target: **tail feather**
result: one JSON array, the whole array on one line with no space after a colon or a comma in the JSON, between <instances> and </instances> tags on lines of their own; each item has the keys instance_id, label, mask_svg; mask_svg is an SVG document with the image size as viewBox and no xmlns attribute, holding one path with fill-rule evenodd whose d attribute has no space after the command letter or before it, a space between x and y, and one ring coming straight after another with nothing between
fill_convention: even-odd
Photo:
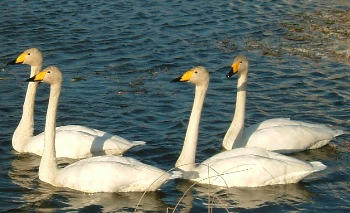
<instances>
[{"instance_id":1,"label":"tail feather","mask_svg":"<svg viewBox=\"0 0 350 213\"><path fill-rule=\"evenodd\" d=\"M144 141L133 141L131 142L135 145L134 146L144 145L147 143Z\"/></svg>"},{"instance_id":2,"label":"tail feather","mask_svg":"<svg viewBox=\"0 0 350 213\"><path fill-rule=\"evenodd\" d=\"M328 167L321 162L317 161L312 161L314 162L310 162L313 167L315 171L321 171L327 168Z\"/></svg>"},{"instance_id":3,"label":"tail feather","mask_svg":"<svg viewBox=\"0 0 350 213\"><path fill-rule=\"evenodd\" d=\"M196 171L185 171L181 170L183 174L183 177L181 178L186 179L194 179L199 178L199 173Z\"/></svg>"},{"instance_id":4,"label":"tail feather","mask_svg":"<svg viewBox=\"0 0 350 213\"><path fill-rule=\"evenodd\" d=\"M334 130L334 137L336 137L340 135L344 134L344 131L342 130Z\"/></svg>"},{"instance_id":5,"label":"tail feather","mask_svg":"<svg viewBox=\"0 0 350 213\"><path fill-rule=\"evenodd\" d=\"M175 170L170 172L170 176L169 179L178 179L183 178L183 171Z\"/></svg>"}]
</instances>

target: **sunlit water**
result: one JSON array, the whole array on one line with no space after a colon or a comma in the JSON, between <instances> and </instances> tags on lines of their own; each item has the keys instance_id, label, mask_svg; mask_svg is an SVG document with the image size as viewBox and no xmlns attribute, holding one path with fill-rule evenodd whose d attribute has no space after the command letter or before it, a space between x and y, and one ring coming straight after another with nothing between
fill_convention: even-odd
<instances>
[{"instance_id":1,"label":"sunlit water","mask_svg":"<svg viewBox=\"0 0 350 213\"><path fill-rule=\"evenodd\" d=\"M240 53L247 55L250 61L249 87L246 125L276 117L288 117L304 121L323 123L348 132L350 113L349 65L350 59L350 1L299 1L295 0L273 1L165 1L115 1L96 3L92 1L23 1L1 1L0 6L0 61L3 66L28 47L39 47L44 53L44 65L58 65L64 73L64 81L58 116L57 125L80 124L99 129L134 140L143 140L148 142L146 146L132 149L126 155L167 170L172 169L181 149L193 98L193 87L189 84L175 84L168 82L193 66L200 65L207 67L211 75L211 82L202 116L197 156L199 162L221 151L221 141L232 118L235 103L236 79L226 79L225 77L234 56ZM285 211L345 211L350 209L349 178L350 173L349 136L346 134L335 139L332 146L292 155L300 159L321 161L329 167L297 184L246 189L219 190L213 187L195 186L184 180L171 181L156 192L147 194L141 201L137 211L164 212L174 207L178 211L204 212L211 208L216 212ZM37 172L40 158L33 155L16 153L11 147L11 137L20 119L26 86L25 80L29 75L29 66L1 67L0 85L0 211L77 211L86 210L110 212L115 211L134 211L141 197L142 193L109 193L87 194L63 188L55 188L38 180ZM35 121L35 132L43 131L48 95L48 86L42 84L37 95ZM59 161L62 166L73 161L67 159Z\"/></svg>"}]
</instances>

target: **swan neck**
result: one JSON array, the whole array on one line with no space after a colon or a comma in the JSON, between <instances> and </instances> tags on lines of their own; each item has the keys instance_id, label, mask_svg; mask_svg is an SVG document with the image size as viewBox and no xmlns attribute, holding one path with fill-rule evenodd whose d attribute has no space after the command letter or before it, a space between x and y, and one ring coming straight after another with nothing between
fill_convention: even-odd
<instances>
[{"instance_id":1,"label":"swan neck","mask_svg":"<svg viewBox=\"0 0 350 213\"><path fill-rule=\"evenodd\" d=\"M31 72L30 77L34 77L32 76L36 75L41 71L42 65L41 64L36 66L31 66Z\"/></svg>"},{"instance_id":2,"label":"swan neck","mask_svg":"<svg viewBox=\"0 0 350 213\"><path fill-rule=\"evenodd\" d=\"M33 137L34 129L34 114L35 98L38 85L37 81L28 83L28 84L24 102L23 107L22 116L20 121L13 135L12 140L12 144L14 149L19 152L23 152L26 150L24 150L26 143L29 139ZM41 66L31 66L31 77L37 74L41 70Z\"/></svg>"},{"instance_id":3,"label":"swan neck","mask_svg":"<svg viewBox=\"0 0 350 213\"><path fill-rule=\"evenodd\" d=\"M247 93L247 74L241 74L238 79L237 86L237 92L235 109L233 119L231 124L224 138L223 143L223 147L227 150L234 148L232 147L237 148L239 147L234 147L234 144L241 140L242 140L242 136L244 127L245 117L246 93Z\"/></svg>"},{"instance_id":4,"label":"swan neck","mask_svg":"<svg viewBox=\"0 0 350 213\"><path fill-rule=\"evenodd\" d=\"M196 86L195 92L195 96L191 113L188 125L184 142L182 150L180 155L175 165L177 167L185 171L190 171L194 169L195 165L196 150L198 138L200 118L201 118L201 113L208 85L209 84L204 85Z\"/></svg>"},{"instance_id":5,"label":"swan neck","mask_svg":"<svg viewBox=\"0 0 350 213\"><path fill-rule=\"evenodd\" d=\"M56 118L59 98L60 94L61 87L61 83L51 84L50 90L50 94L49 101L46 118L44 137L44 148L39 168L39 179L45 182L53 184L58 169L56 161L55 140Z\"/></svg>"}]
</instances>

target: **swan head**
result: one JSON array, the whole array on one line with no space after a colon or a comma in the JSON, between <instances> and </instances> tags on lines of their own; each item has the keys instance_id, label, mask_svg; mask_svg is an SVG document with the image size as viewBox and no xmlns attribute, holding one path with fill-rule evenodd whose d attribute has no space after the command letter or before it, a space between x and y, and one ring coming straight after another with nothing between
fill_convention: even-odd
<instances>
[{"instance_id":1,"label":"swan head","mask_svg":"<svg viewBox=\"0 0 350 213\"><path fill-rule=\"evenodd\" d=\"M227 78L233 77L232 76L237 73L240 75L243 74L247 74L248 70L248 60L246 56L242 55L237 55L234 59L234 60L231 66L231 69L227 75L226 74Z\"/></svg>"},{"instance_id":2,"label":"swan head","mask_svg":"<svg viewBox=\"0 0 350 213\"><path fill-rule=\"evenodd\" d=\"M196 86L207 85L208 85L210 77L209 78L209 74L205 67L201 66L196 66L198 67L193 67L193 68L187 71L179 77L172 80L172 82L189 82L195 84Z\"/></svg>"},{"instance_id":3,"label":"swan head","mask_svg":"<svg viewBox=\"0 0 350 213\"><path fill-rule=\"evenodd\" d=\"M33 66L41 66L43 62L43 58L42 54L40 50L36 48L31 48L26 50L22 53L14 60L8 63L9 64L27 64Z\"/></svg>"},{"instance_id":4,"label":"swan head","mask_svg":"<svg viewBox=\"0 0 350 213\"><path fill-rule=\"evenodd\" d=\"M63 78L62 72L57 67L53 66L50 66L45 69L41 71L36 75L26 80L28 82L44 82L53 85L59 83L59 84L62 82Z\"/></svg>"}]
</instances>

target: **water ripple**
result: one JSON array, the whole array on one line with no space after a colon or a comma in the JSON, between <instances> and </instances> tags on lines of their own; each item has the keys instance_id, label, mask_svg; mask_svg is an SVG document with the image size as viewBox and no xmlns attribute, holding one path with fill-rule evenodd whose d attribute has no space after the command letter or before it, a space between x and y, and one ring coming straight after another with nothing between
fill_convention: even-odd
<instances>
[{"instance_id":1,"label":"water ripple","mask_svg":"<svg viewBox=\"0 0 350 213\"><path fill-rule=\"evenodd\" d=\"M285 117L312 122L323 123L350 132L349 47L349 2L340 0L334 1L302 1L298 0L268 1L211 1L204 3L200 1L147 1L135 0L103 2L83 1L22 1L16 2L4 1L0 6L4 13L0 14L0 41L1 45L0 60L2 67L26 48L39 47L44 52L44 66L58 65L65 75L57 120L57 125L78 124L99 129L134 140L145 140L148 146L132 149L127 155L167 170L173 167L181 149L193 100L193 86L188 84L175 84L168 82L193 66L202 65L210 70L211 81L202 115L197 155L197 163L221 151L221 141L233 117L236 89L236 79L226 79L226 74L234 56L240 53L247 55L250 61L246 123L250 125L269 118ZM28 78L29 66L7 66L0 73L0 169L0 209L12 211L132 211L141 194L85 194L66 189L57 189L38 180L37 173L40 158L32 155L20 155L11 149L12 134L20 119L27 84L22 81ZM206 211L210 207L235 211L258 210L306 211L329 210L347 210L349 203L347 184L349 158L348 135L344 135L333 141L334 146L292 155L305 160L321 160L329 167L326 171L313 176L301 183L288 186L276 186L251 190L240 189L212 191L213 200L222 202L210 204L205 193L209 191L196 185L179 207L185 210ZM147 212L165 212L167 207L173 207L191 183L184 181L171 181L158 192L148 194L140 208ZM40 85L37 96L35 116L35 132L39 133L44 129L45 115L48 98L48 86ZM61 166L71 161L60 161Z\"/></svg>"}]
</instances>

